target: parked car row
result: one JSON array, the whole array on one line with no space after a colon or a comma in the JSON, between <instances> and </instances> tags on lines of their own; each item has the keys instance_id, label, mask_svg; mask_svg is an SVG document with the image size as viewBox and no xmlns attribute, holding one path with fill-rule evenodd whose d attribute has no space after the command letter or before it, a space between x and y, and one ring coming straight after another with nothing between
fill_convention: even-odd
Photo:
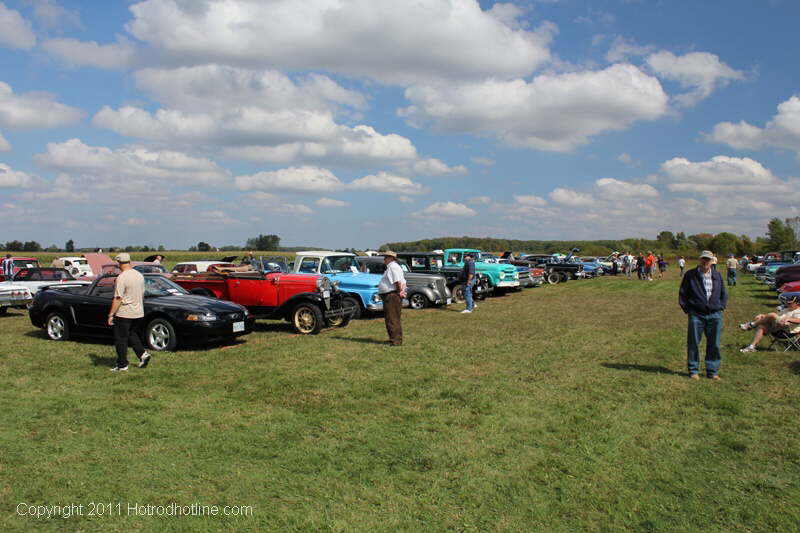
<instances>
[{"instance_id":1,"label":"parked car row","mask_svg":"<svg viewBox=\"0 0 800 533\"><path fill-rule=\"evenodd\" d=\"M351 320L383 310L377 286L385 269L383 256L364 257L350 253L321 250L298 252L291 263L282 257L250 258L237 266L235 257L178 263L170 272L157 261L134 262L132 267L143 273L145 280L144 315L141 334L146 345L153 351L172 350L182 344L200 344L217 339L231 339L252 332L256 319L285 320L300 334L317 334L325 327L346 327ZM27 306L31 324L40 328L54 341L63 341L78 335L110 337L113 332L107 321L116 278L120 274L118 266L103 254L87 254L83 261L93 269L90 275L75 261L59 263L68 268L41 267L34 258L21 258L12 283L4 283L0 289L0 314L9 306ZM481 250L456 248L431 252L404 252L396 254L407 279L407 297L403 304L412 309L446 306L463 298L463 271L466 254L474 255L477 282L473 292L478 300L499 293L543 285L547 272L574 273L574 280L583 277L581 264L548 260L542 263L531 257L515 258L511 253L484 259Z\"/></svg>"}]
</instances>

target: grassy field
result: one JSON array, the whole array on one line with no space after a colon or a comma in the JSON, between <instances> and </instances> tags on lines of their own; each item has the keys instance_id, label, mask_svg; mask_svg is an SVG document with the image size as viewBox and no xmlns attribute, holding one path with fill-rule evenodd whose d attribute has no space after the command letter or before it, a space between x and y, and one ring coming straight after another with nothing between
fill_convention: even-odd
<instances>
[{"instance_id":1,"label":"grassy field","mask_svg":"<svg viewBox=\"0 0 800 533\"><path fill-rule=\"evenodd\" d=\"M19 310L0 318L0 531L618 531L800 531L800 429L800 353L737 352L750 338L735 325L775 305L774 294L748 277L734 290L724 320L722 382L690 381L686 375L685 341L686 319L677 305L678 276L671 271L666 279L649 283L620 278L570 282L487 299L470 315L458 314L463 306L403 313L405 345L390 349L381 319L364 320L311 337L296 336L285 323L260 322L256 331L237 344L156 355L148 369L119 374L108 372L114 361L111 343L87 340L59 344L45 339ZM171 505L235 506L247 516L166 517L137 515L129 506ZM33 505L84 505L69 518L19 516ZM92 502L111 503L112 515L88 516Z\"/></svg>"}]
</instances>

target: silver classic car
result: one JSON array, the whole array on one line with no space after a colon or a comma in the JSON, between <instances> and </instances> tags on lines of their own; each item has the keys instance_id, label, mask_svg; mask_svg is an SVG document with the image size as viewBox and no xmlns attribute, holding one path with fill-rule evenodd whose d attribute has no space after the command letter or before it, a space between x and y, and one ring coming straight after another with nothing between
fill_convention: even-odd
<instances>
[{"instance_id":1,"label":"silver classic car","mask_svg":"<svg viewBox=\"0 0 800 533\"><path fill-rule=\"evenodd\" d=\"M407 297L409 301L409 306L414 309L420 309L430 306L440 306L452 303L452 295L447 286L446 277L436 274L415 273L410 271L405 261L401 259L397 261L403 270L407 285ZM358 257L359 270L365 272L382 275L386 268L382 255L371 257Z\"/></svg>"}]
</instances>

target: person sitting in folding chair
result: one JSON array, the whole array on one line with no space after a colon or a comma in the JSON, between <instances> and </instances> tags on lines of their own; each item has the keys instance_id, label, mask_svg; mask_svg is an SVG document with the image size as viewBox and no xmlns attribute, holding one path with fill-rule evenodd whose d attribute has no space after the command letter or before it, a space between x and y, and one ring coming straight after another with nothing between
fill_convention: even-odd
<instances>
[{"instance_id":1,"label":"person sitting in folding chair","mask_svg":"<svg viewBox=\"0 0 800 533\"><path fill-rule=\"evenodd\" d=\"M744 352L756 352L756 347L765 335L770 335L772 339L772 345L777 341L783 340L788 341L786 349L799 347L800 339L798 335L800 331L800 296L794 295L781 300L786 304L779 313L759 314L750 322L740 324L739 328L746 331L756 329L752 342L739 351Z\"/></svg>"}]
</instances>

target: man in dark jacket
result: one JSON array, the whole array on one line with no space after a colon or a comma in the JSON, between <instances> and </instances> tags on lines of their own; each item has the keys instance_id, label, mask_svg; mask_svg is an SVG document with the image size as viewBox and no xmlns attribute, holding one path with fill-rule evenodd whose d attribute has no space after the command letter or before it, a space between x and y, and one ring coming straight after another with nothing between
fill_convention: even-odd
<instances>
[{"instance_id":1,"label":"man in dark jacket","mask_svg":"<svg viewBox=\"0 0 800 533\"><path fill-rule=\"evenodd\" d=\"M705 362L707 375L710 379L720 380L718 373L721 361L720 350L720 339L722 327L722 312L727 305L728 295L719 272L711 268L714 257L711 251L703 251L700 256L700 263L696 268L690 270L683 276L679 292L679 304L688 317L687 353L688 369L691 378L695 380L699 379L699 347L703 334L707 337Z\"/></svg>"}]
</instances>

